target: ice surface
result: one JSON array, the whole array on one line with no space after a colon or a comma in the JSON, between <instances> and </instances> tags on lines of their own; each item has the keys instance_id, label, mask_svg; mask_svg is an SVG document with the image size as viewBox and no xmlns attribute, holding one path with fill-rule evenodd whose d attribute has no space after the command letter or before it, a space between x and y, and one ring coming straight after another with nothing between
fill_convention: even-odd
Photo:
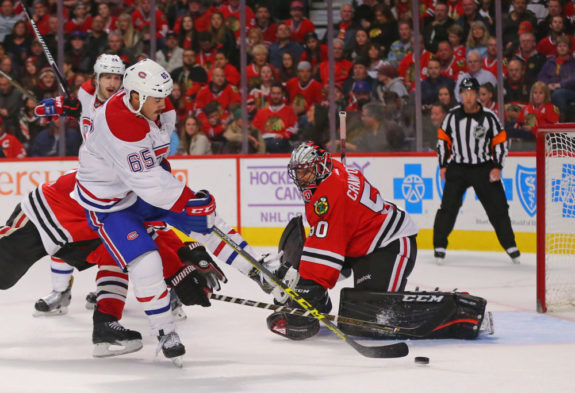
<instances>
[{"instance_id":1,"label":"ice surface","mask_svg":"<svg viewBox=\"0 0 575 393\"><path fill-rule=\"evenodd\" d=\"M178 369L165 359L154 359L156 339L148 334L146 317L130 292L123 323L128 328L139 330L144 336L144 350L120 357L105 359L92 359L91 328L91 312L84 309L84 297L94 286L95 269L75 274L72 303L66 316L42 318L32 318L34 300L50 291L49 264L47 260L37 263L13 289L0 292L0 392L96 392L155 392L208 392L323 393L398 392L403 393L450 392L575 392L572 374L575 366L575 311L540 315L535 312L535 256L522 255L521 265L513 265L504 253L475 253L449 250L444 266L435 265L430 251L421 251L407 288L451 290L455 288L488 298L488 310L494 311L495 334L475 341L444 340L409 341L411 355L401 359L369 359L363 357L324 328L316 338L301 342L292 342L270 333L264 324L269 311L214 301L211 308L185 307L189 319L178 324L180 336L187 348L184 369ZM226 265L225 271L231 281L223 286L222 294L265 301L271 300L254 283ZM430 357L429 366L415 365L414 356ZM337 305L339 288L352 283L348 280L339 283L331 296ZM377 344L366 339L365 344Z\"/></svg>"}]
</instances>

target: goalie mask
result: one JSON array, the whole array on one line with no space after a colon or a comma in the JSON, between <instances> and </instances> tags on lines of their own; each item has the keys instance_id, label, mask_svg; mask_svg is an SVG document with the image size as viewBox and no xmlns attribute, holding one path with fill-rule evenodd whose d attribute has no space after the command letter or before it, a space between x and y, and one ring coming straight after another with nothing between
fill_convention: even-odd
<instances>
[{"instance_id":1,"label":"goalie mask","mask_svg":"<svg viewBox=\"0 0 575 393\"><path fill-rule=\"evenodd\" d=\"M127 106L132 112L139 114L145 101L148 97L161 98L167 97L171 94L173 87L173 82L169 73L159 64L149 59L144 59L127 69L124 75L123 86L127 93L126 98L129 102L130 93L134 92L139 94L139 108L135 109L128 103Z\"/></svg>"},{"instance_id":2,"label":"goalie mask","mask_svg":"<svg viewBox=\"0 0 575 393\"><path fill-rule=\"evenodd\" d=\"M296 148L292 153L290 161L288 165L288 172L290 177L302 194L305 202L308 202L319 184L331 174L332 168L332 163L330 154L326 151L311 141L304 143Z\"/></svg>"}]
</instances>

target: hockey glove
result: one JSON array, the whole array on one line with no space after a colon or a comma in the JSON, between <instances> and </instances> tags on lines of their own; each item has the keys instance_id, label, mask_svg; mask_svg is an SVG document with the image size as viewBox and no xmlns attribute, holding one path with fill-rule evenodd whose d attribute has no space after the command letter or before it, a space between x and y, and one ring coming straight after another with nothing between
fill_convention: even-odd
<instances>
[{"instance_id":1,"label":"hockey glove","mask_svg":"<svg viewBox=\"0 0 575 393\"><path fill-rule=\"evenodd\" d=\"M226 276L207 252L204 246L197 242L189 242L178 250L178 255L181 261L185 264L194 266L197 268L197 272L203 276L206 281L208 288L214 291L219 291L221 288L220 282L227 283L227 278Z\"/></svg>"},{"instance_id":2,"label":"hockey glove","mask_svg":"<svg viewBox=\"0 0 575 393\"><path fill-rule=\"evenodd\" d=\"M43 99L41 104L35 107L34 112L35 116L42 117L64 116L69 117L79 118L81 114L81 103L76 97L66 98L59 96L60 97Z\"/></svg>"},{"instance_id":3,"label":"hockey glove","mask_svg":"<svg viewBox=\"0 0 575 393\"><path fill-rule=\"evenodd\" d=\"M282 263L281 258L284 251L280 251L280 253L274 254L265 254L259 263L269 270L288 287L293 288L297 283L299 279L299 272L288 263ZM290 297L278 287L274 283L267 279L263 273L254 267L247 275L260 286L264 292L272 294L276 303L280 304L284 304L287 300Z\"/></svg>"},{"instance_id":4,"label":"hockey glove","mask_svg":"<svg viewBox=\"0 0 575 393\"><path fill-rule=\"evenodd\" d=\"M268 327L272 332L293 340L301 340L309 338L315 335L319 330L319 320L314 318L299 316L281 312L275 312L266 319ZM295 291L320 312L327 313L331 310L332 304L326 289L314 281L301 278L295 289ZM288 302L289 306L295 308L302 308L297 301L290 298Z\"/></svg>"},{"instance_id":5,"label":"hockey glove","mask_svg":"<svg viewBox=\"0 0 575 393\"><path fill-rule=\"evenodd\" d=\"M191 265L187 265L182 268L174 275L166 279L166 284L174 290L183 304L188 305L194 305L198 304L205 308L211 306L208 295L211 291L208 286L205 278L200 274L195 266Z\"/></svg>"},{"instance_id":6,"label":"hockey glove","mask_svg":"<svg viewBox=\"0 0 575 393\"><path fill-rule=\"evenodd\" d=\"M194 232L203 234L207 234L211 232L215 223L215 213L216 205L214 197L206 190L200 190L195 194L195 198L191 199L188 201L184 210L188 216L190 231L186 233Z\"/></svg>"}]
</instances>

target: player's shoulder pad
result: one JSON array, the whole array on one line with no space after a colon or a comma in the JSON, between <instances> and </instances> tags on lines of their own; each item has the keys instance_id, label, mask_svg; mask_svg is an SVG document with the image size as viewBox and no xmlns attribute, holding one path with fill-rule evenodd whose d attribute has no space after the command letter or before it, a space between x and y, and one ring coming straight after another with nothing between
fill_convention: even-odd
<instances>
[{"instance_id":1,"label":"player's shoulder pad","mask_svg":"<svg viewBox=\"0 0 575 393\"><path fill-rule=\"evenodd\" d=\"M105 115L108 126L112 134L117 138L123 141L130 142L135 142L144 139L150 130L148 122L143 118L131 112L126 106L123 99L125 92L117 93L107 102L105 110Z\"/></svg>"},{"instance_id":2,"label":"player's shoulder pad","mask_svg":"<svg viewBox=\"0 0 575 393\"><path fill-rule=\"evenodd\" d=\"M94 95L96 91L96 88L94 84L93 83L92 79L89 80L85 82L81 85L81 89L82 89L91 95Z\"/></svg>"}]
</instances>

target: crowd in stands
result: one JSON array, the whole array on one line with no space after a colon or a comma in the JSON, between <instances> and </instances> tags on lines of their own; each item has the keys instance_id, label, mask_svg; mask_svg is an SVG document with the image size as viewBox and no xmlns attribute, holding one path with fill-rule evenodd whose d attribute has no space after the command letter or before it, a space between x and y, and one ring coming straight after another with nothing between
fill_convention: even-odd
<instances>
[{"instance_id":1,"label":"crowd in stands","mask_svg":"<svg viewBox=\"0 0 575 393\"><path fill-rule=\"evenodd\" d=\"M503 115L508 135L515 140L532 141L539 126L569 120L570 105L575 102L575 42L573 26L575 19L575 0L503 0L504 109L497 106L497 41L495 35L495 0L420 0L420 48L415 48L410 0L358 0L342 5L331 36L317 34L313 21L308 18L311 0L248 0L246 6L249 153L289 153L300 140L311 140L331 149L328 116L328 40L332 40L335 63L335 109L348 112L348 150L360 152L406 151L415 149L414 49L420 52L424 150L435 150L437 129L446 113L457 104L459 82L466 76L474 76L480 84L481 105ZM188 155L240 153L242 149L242 114L240 109L239 0L156 0L156 60L170 72L175 85L171 98L178 115L178 130L174 134L172 153ZM33 117L33 109L38 100L59 95L56 78L24 16L21 2L2 0L0 10L0 157L57 156L60 129L66 130L66 155L76 155L81 141L77 123L70 119L62 119L66 124ZM75 90L92 77L93 64L100 53L117 54L128 66L150 54L151 0L101 1L64 0L64 22L56 17L56 0L35 0L29 9L52 54L57 53L57 29L62 22L65 34L64 76ZM26 95L13 84L14 80L26 91Z\"/></svg>"}]
</instances>

